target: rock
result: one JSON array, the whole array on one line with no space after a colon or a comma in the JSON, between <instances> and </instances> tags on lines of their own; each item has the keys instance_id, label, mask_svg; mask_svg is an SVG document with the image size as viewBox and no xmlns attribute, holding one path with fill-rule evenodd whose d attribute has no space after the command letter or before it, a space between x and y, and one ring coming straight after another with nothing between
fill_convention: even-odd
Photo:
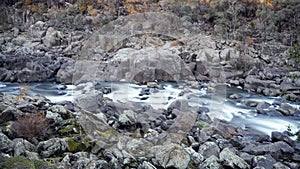
<instances>
[{"instance_id":1,"label":"rock","mask_svg":"<svg viewBox=\"0 0 300 169\"><path fill-rule=\"evenodd\" d=\"M220 169L221 167L220 162L219 164L219 159L215 156L213 155L211 156L204 161L200 166L199 168L202 169Z\"/></svg>"},{"instance_id":2,"label":"rock","mask_svg":"<svg viewBox=\"0 0 300 169\"><path fill-rule=\"evenodd\" d=\"M121 125L132 125L136 123L137 121L137 116L135 112L131 110L124 110L123 113L120 114L118 121L119 121Z\"/></svg>"},{"instance_id":3,"label":"rock","mask_svg":"<svg viewBox=\"0 0 300 169\"><path fill-rule=\"evenodd\" d=\"M37 147L37 151L43 159L44 158L51 157L66 151L68 150L68 147L67 140L63 138L53 138L46 141L39 142L38 146Z\"/></svg>"},{"instance_id":4,"label":"rock","mask_svg":"<svg viewBox=\"0 0 300 169\"><path fill-rule=\"evenodd\" d=\"M269 110L267 109L272 105L267 102L259 102L257 106L256 107L256 111L257 109L258 113L263 114L267 114L265 113Z\"/></svg>"},{"instance_id":5,"label":"rock","mask_svg":"<svg viewBox=\"0 0 300 169\"><path fill-rule=\"evenodd\" d=\"M238 135L238 133L235 127L232 126L218 121L216 120L215 119L212 125L213 125L213 130L214 134L218 134L223 137L223 138L228 139L232 138L234 135Z\"/></svg>"},{"instance_id":6,"label":"rock","mask_svg":"<svg viewBox=\"0 0 300 169\"><path fill-rule=\"evenodd\" d=\"M217 157L218 155L219 157L220 149L216 143L212 142L208 142L210 141L203 143L205 144L200 145L198 152L206 159L213 155Z\"/></svg>"},{"instance_id":7,"label":"rock","mask_svg":"<svg viewBox=\"0 0 300 169\"><path fill-rule=\"evenodd\" d=\"M241 96L238 94L232 94L228 96L230 97L228 98L233 99L238 99L242 97L243 96Z\"/></svg>"},{"instance_id":8,"label":"rock","mask_svg":"<svg viewBox=\"0 0 300 169\"><path fill-rule=\"evenodd\" d=\"M75 70L75 61L70 59L68 60L64 63L61 66L56 75L56 80L61 83L68 84L70 84L74 82L73 80L73 76L75 71L74 68Z\"/></svg>"},{"instance_id":9,"label":"rock","mask_svg":"<svg viewBox=\"0 0 300 169\"><path fill-rule=\"evenodd\" d=\"M36 38L40 39L44 36L46 35L46 23L42 21L37 21L36 23L32 25L28 28L28 33L27 31L28 36L32 38Z\"/></svg>"},{"instance_id":10,"label":"rock","mask_svg":"<svg viewBox=\"0 0 300 169\"><path fill-rule=\"evenodd\" d=\"M151 162L143 161L144 162L140 165L138 169L156 169L156 168L153 164L149 163Z\"/></svg>"},{"instance_id":11,"label":"rock","mask_svg":"<svg viewBox=\"0 0 300 169\"><path fill-rule=\"evenodd\" d=\"M253 160L254 155L251 155L247 153L242 152L238 155L249 164L253 163L252 162L252 158Z\"/></svg>"},{"instance_id":12,"label":"rock","mask_svg":"<svg viewBox=\"0 0 300 169\"><path fill-rule=\"evenodd\" d=\"M291 169L289 167L285 165L280 162L275 163L272 167L272 169Z\"/></svg>"},{"instance_id":13,"label":"rock","mask_svg":"<svg viewBox=\"0 0 300 169\"><path fill-rule=\"evenodd\" d=\"M246 77L245 82L247 85L244 86L248 89L251 89L259 87L268 87L272 84L275 84L275 81L271 80L260 80L259 77L252 75L250 75Z\"/></svg>"},{"instance_id":14,"label":"rock","mask_svg":"<svg viewBox=\"0 0 300 169\"><path fill-rule=\"evenodd\" d=\"M105 119L100 119L99 117L92 114L88 112L84 112L78 119L80 124L81 124L82 128L87 135L90 139L96 141L96 145L93 148L92 153L96 153L101 150L109 147L116 144L118 142L119 138L119 134L115 129L111 127L107 124Z\"/></svg>"},{"instance_id":15,"label":"rock","mask_svg":"<svg viewBox=\"0 0 300 169\"><path fill-rule=\"evenodd\" d=\"M272 167L276 162L276 161L271 155L267 154L268 155L260 156L256 156L253 158L252 165L253 168L256 167L268 168L272 168Z\"/></svg>"},{"instance_id":16,"label":"rock","mask_svg":"<svg viewBox=\"0 0 300 169\"><path fill-rule=\"evenodd\" d=\"M22 55L14 54L16 55L8 55L8 57L1 57L1 54L0 57L0 62L4 65L2 69L0 69L0 73L1 73L0 77L2 81L7 81L14 82L12 81L25 82L29 82L44 81L54 76L54 75L58 70L63 61L63 58L56 56L48 56L40 57L32 55L28 55L24 53L20 54ZM48 66L43 66L46 65Z\"/></svg>"},{"instance_id":17,"label":"rock","mask_svg":"<svg viewBox=\"0 0 300 169\"><path fill-rule=\"evenodd\" d=\"M197 165L201 164L203 162L204 158L201 154L196 152L192 147L188 147L184 149L186 150L185 151L190 155L192 161Z\"/></svg>"},{"instance_id":18,"label":"rock","mask_svg":"<svg viewBox=\"0 0 300 169\"><path fill-rule=\"evenodd\" d=\"M87 152L77 152L79 153L72 154L68 154L62 159L62 163L65 169L66 167L71 168L85 168L90 169L97 168L96 166L100 167L100 166L105 168L109 166L107 162L103 160L98 160L98 159L95 155L91 154L90 156Z\"/></svg>"},{"instance_id":19,"label":"rock","mask_svg":"<svg viewBox=\"0 0 300 169\"><path fill-rule=\"evenodd\" d=\"M151 152L152 150L153 144L147 140L142 138L132 138L125 136L121 136L117 144L117 149L118 147L119 151L126 151L126 153L130 154L130 156L135 158L139 157L152 156ZM124 153L123 154L124 156Z\"/></svg>"},{"instance_id":20,"label":"rock","mask_svg":"<svg viewBox=\"0 0 300 169\"><path fill-rule=\"evenodd\" d=\"M275 131L271 133L271 138L273 142L282 141L283 141L287 143L291 146L293 147L295 146L295 142L287 135L280 132Z\"/></svg>"},{"instance_id":21,"label":"rock","mask_svg":"<svg viewBox=\"0 0 300 169\"><path fill-rule=\"evenodd\" d=\"M26 156L26 153L35 149L35 146L26 140L21 138L17 138L13 140L13 144L14 156Z\"/></svg>"},{"instance_id":22,"label":"rock","mask_svg":"<svg viewBox=\"0 0 300 169\"><path fill-rule=\"evenodd\" d=\"M54 123L59 123L63 121L63 120L60 114L51 112L52 111L46 111L46 118L48 119L52 119L56 122Z\"/></svg>"},{"instance_id":23,"label":"rock","mask_svg":"<svg viewBox=\"0 0 300 169\"><path fill-rule=\"evenodd\" d=\"M281 103L280 106L281 107L276 110L278 111L284 115L294 115L296 112L297 111L296 108L295 108L289 104L287 103Z\"/></svg>"},{"instance_id":24,"label":"rock","mask_svg":"<svg viewBox=\"0 0 300 169\"><path fill-rule=\"evenodd\" d=\"M179 169L187 168L188 165L190 161L190 157L188 153L180 146L178 144L174 144L173 143L169 144L160 146L156 146L152 147L151 151L155 154L153 161L156 165L161 166L165 168L171 167Z\"/></svg>"},{"instance_id":25,"label":"rock","mask_svg":"<svg viewBox=\"0 0 300 169\"><path fill-rule=\"evenodd\" d=\"M52 27L49 27L47 30L45 37L43 39L43 43L44 43L46 47L51 48L55 46L58 46L62 44L62 42L63 36L61 32L56 30Z\"/></svg>"},{"instance_id":26,"label":"rock","mask_svg":"<svg viewBox=\"0 0 300 169\"><path fill-rule=\"evenodd\" d=\"M238 58L240 55L239 51L233 48L225 48L225 49L221 51L220 56L221 60L226 60L226 61Z\"/></svg>"},{"instance_id":27,"label":"rock","mask_svg":"<svg viewBox=\"0 0 300 169\"><path fill-rule=\"evenodd\" d=\"M13 146L13 141L10 140L5 134L1 133L0 134L0 148L1 152L8 152L12 150Z\"/></svg>"},{"instance_id":28,"label":"rock","mask_svg":"<svg viewBox=\"0 0 300 169\"><path fill-rule=\"evenodd\" d=\"M147 87L152 88L158 88L158 84L155 82L147 82Z\"/></svg>"},{"instance_id":29,"label":"rock","mask_svg":"<svg viewBox=\"0 0 300 169\"><path fill-rule=\"evenodd\" d=\"M259 145L255 146L251 145L245 147L242 151L246 152L250 154L257 155L271 154L275 159L282 159L280 158L286 159L290 158L293 153L295 150L290 146L286 143L282 141L278 141L278 142L266 144Z\"/></svg>"},{"instance_id":30,"label":"rock","mask_svg":"<svg viewBox=\"0 0 300 169\"><path fill-rule=\"evenodd\" d=\"M172 110L176 109L180 111L185 110L188 106L188 101L186 100L176 100L172 102L167 109L168 111L172 111Z\"/></svg>"},{"instance_id":31,"label":"rock","mask_svg":"<svg viewBox=\"0 0 300 169\"><path fill-rule=\"evenodd\" d=\"M221 151L220 156L220 161L223 161L223 164L232 168L238 168L242 169L243 167L243 169L250 168L249 164L246 163L242 158L238 156L234 153L228 148L225 148Z\"/></svg>"}]
</instances>

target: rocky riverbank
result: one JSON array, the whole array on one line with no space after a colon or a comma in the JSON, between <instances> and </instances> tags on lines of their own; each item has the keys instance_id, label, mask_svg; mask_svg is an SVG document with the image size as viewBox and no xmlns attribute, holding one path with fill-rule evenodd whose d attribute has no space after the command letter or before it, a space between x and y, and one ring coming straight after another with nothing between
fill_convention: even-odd
<instances>
[{"instance_id":1,"label":"rocky riverbank","mask_svg":"<svg viewBox=\"0 0 300 169\"><path fill-rule=\"evenodd\" d=\"M208 92L217 94L217 84L224 84L269 96L278 96L283 97L273 104L279 107L270 111L271 104L264 102L239 101L246 106L254 107L258 114L271 114L299 117L299 109L287 104L285 99L300 102L300 72L295 61L288 56L292 47L271 41L256 44L251 39L238 41L232 40L223 40L203 33L201 24L192 22L167 11L159 12L136 13L132 15L120 16L110 22L98 24L97 17L83 15L78 11L75 16L72 10L77 6L71 6L61 18L59 13L49 8L41 20L30 19L25 10L20 16L16 14L15 19L28 18L25 26L17 26L0 33L0 81L24 83L50 81L66 84L74 84L86 92L74 102L63 102L53 103L42 96L17 96L0 94L0 123L1 127L0 148L0 168L26 167L27 168L138 168L142 169L167 168L289 168L296 169L300 167L300 143L291 139L288 132L273 132L271 136L250 134L245 130L217 119L211 119L207 114L211 109L199 106L196 112L189 107L186 100L177 100L165 109L155 109L150 106L144 106L131 102L117 102L102 96L112 90L108 88L102 93L98 90L87 88L96 85L94 81L123 81L138 84L149 84L140 95L148 95L150 88L160 87L152 81L195 82L194 89L207 88ZM225 95L223 99L240 99L238 94Z\"/></svg>"},{"instance_id":2,"label":"rocky riverbank","mask_svg":"<svg viewBox=\"0 0 300 169\"><path fill-rule=\"evenodd\" d=\"M191 112L186 102L176 101L166 110L161 109L156 110L149 106L144 106L134 103L117 103L105 97L99 92L90 93L78 98L76 102L80 107L75 106L72 102L60 102L55 104L40 96L31 97L27 96L21 97L5 94L0 94L1 106L1 160L0 164L1 168L25 167L30 168L147 168L222 168L226 167L233 168L253 168L257 167L272 168L299 168L300 158L299 142L293 140L285 133L273 132L271 136L263 135L248 134L240 128L234 127L224 122L216 120L212 121L207 115L208 108L201 108L196 112Z\"/></svg>"},{"instance_id":3,"label":"rocky riverbank","mask_svg":"<svg viewBox=\"0 0 300 169\"><path fill-rule=\"evenodd\" d=\"M288 54L290 47L279 44L250 44L245 42L218 40L202 34L190 23L170 13L152 13L130 15L121 17L94 31L85 32L76 30L64 29L59 30L51 26L49 22L38 21L29 27L27 31L21 32L16 28L1 34L1 53L0 57L1 63L1 81L14 81L23 82L42 81L53 78L62 83L79 83L92 80L111 81L144 82L157 80L166 81L192 80L203 81L209 81L213 83L225 83L269 96L281 96L288 100L299 101L300 74L299 70L293 67L293 60L289 59ZM168 25L174 25L167 30Z\"/></svg>"}]
</instances>

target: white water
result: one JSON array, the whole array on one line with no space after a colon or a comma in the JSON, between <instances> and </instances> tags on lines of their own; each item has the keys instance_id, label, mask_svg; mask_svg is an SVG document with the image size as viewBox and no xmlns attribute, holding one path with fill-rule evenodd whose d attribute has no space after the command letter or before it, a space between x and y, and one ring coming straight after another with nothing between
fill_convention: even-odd
<instances>
[{"instance_id":1,"label":"white water","mask_svg":"<svg viewBox=\"0 0 300 169\"><path fill-rule=\"evenodd\" d=\"M216 94L208 94L205 89L198 90L188 87L183 84L164 83L164 89L150 89L150 95L139 96L142 88L146 88L146 85L138 85L126 83L107 83L107 82L102 85L112 88L112 92L103 96L110 98L116 102L129 102L127 101L137 102L143 104L148 104L157 109L167 109L170 104L177 99L187 99L190 106L207 107L209 110L208 115L212 118L216 118L227 121L237 126L247 129L253 130L270 135L272 131L283 131L287 130L288 126L294 131L297 131L300 125L300 121L298 117L278 116L272 116L257 114L255 108L247 107L238 101L226 98L226 93L237 93L244 97L241 99L256 102L260 102L264 101L272 104L276 98L263 96L254 94L250 94L244 91L231 88L220 88L227 91L217 91ZM79 87L79 89L72 85L68 85L65 89L60 89L63 87L59 84L47 83L32 83L28 85L32 90L27 94L34 95L40 93L49 99L54 102L67 101L74 101L75 98L84 92L88 92L89 88L94 86L91 84L83 85ZM0 83L0 92L16 94L20 94L19 88L20 88L19 84L9 83ZM299 109L299 103L289 103L296 108ZM178 95L183 91L189 91L181 96ZM140 99L144 97L149 97L146 99Z\"/></svg>"}]
</instances>

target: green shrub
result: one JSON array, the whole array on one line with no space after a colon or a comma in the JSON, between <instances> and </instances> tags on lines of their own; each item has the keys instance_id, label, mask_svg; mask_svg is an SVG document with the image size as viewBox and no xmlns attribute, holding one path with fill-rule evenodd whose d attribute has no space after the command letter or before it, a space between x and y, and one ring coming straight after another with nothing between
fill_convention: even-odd
<instances>
[{"instance_id":1,"label":"green shrub","mask_svg":"<svg viewBox=\"0 0 300 169\"><path fill-rule=\"evenodd\" d=\"M294 61L293 66L295 67L299 67L300 59L300 48L299 44L295 44L293 48L289 50L288 56L289 60L291 60L293 63Z\"/></svg>"}]
</instances>

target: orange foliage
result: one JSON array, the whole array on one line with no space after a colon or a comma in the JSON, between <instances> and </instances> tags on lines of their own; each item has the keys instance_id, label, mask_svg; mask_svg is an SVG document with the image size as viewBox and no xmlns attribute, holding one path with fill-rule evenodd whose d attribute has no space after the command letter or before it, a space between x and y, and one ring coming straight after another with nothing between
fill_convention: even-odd
<instances>
[{"instance_id":1,"label":"orange foliage","mask_svg":"<svg viewBox=\"0 0 300 169\"><path fill-rule=\"evenodd\" d=\"M254 43L253 39L251 37L247 36L245 40L246 40L246 41L249 45L253 45Z\"/></svg>"}]
</instances>

